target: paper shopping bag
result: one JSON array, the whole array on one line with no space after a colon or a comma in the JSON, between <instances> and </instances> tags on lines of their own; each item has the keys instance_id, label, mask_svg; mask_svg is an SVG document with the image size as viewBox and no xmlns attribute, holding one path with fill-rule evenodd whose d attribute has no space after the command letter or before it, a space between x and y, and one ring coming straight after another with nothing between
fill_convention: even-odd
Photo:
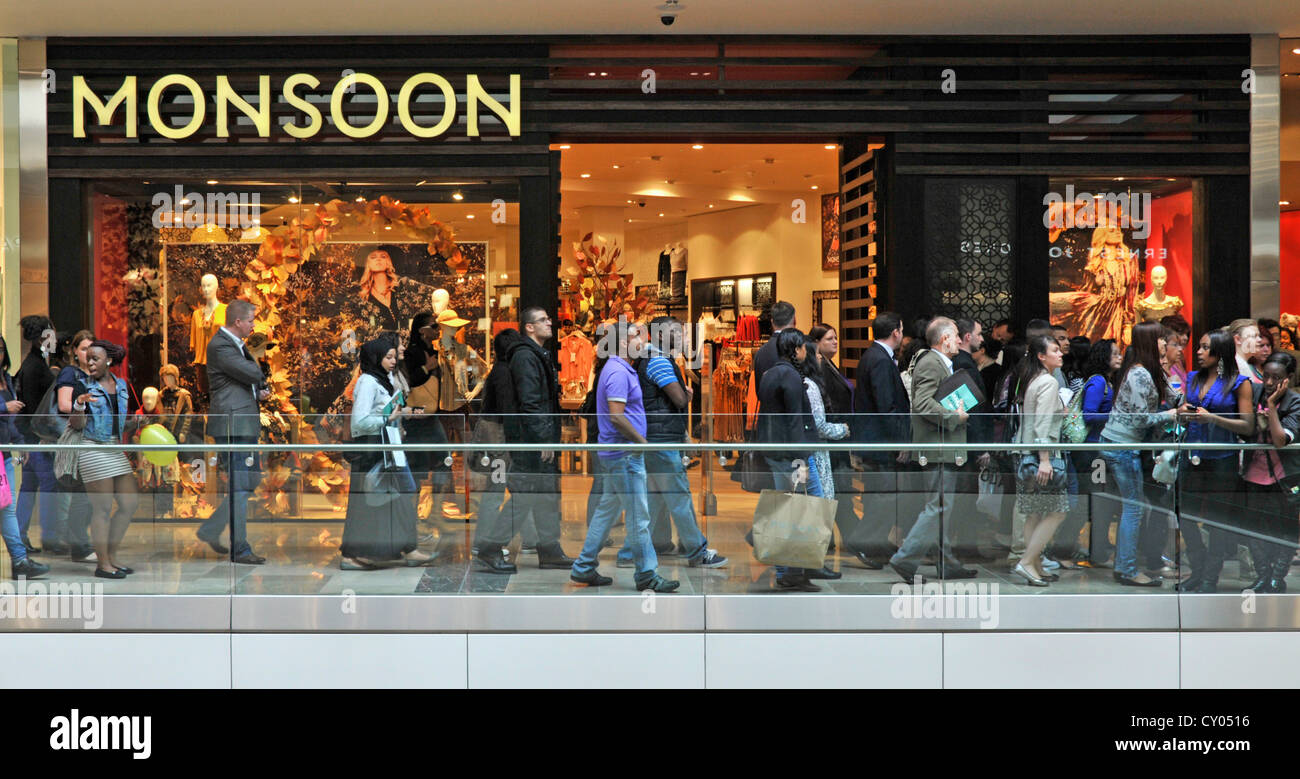
<instances>
[{"instance_id":1,"label":"paper shopping bag","mask_svg":"<svg viewBox=\"0 0 1300 779\"><path fill-rule=\"evenodd\" d=\"M753 524L754 554L759 561L768 564L817 569L823 567L827 549L832 536L832 527L836 510L836 500L768 489L762 491L755 512Z\"/></svg>"}]
</instances>

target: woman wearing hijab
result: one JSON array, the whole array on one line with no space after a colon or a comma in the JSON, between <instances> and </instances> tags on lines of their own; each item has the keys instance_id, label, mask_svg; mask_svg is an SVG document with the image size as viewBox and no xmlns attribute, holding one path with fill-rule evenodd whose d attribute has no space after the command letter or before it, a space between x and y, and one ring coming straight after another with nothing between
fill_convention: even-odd
<instances>
[{"instance_id":1,"label":"woman wearing hijab","mask_svg":"<svg viewBox=\"0 0 1300 779\"><path fill-rule=\"evenodd\" d=\"M340 552L342 556L340 567L344 570L373 570L385 563L398 561L407 566L431 565L433 557L417 549L416 510L411 496L415 491L415 484L407 466L391 467L394 455L376 451L359 454L352 459L350 496ZM382 444L384 428L401 427L401 420L412 413L404 406L402 394L395 384L393 374L397 365L397 350L391 337L382 336L363 345L360 352L360 373L354 388L351 430L354 443ZM376 490L395 490L400 495L382 502L366 492L367 475L376 465L391 474L392 480L382 480Z\"/></svg>"}]
</instances>

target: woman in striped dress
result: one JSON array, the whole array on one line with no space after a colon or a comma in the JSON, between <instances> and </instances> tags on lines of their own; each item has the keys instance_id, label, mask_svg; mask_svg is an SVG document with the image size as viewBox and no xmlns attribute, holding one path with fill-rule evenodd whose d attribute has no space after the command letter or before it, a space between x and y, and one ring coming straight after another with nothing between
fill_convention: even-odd
<instances>
[{"instance_id":1,"label":"woman in striped dress","mask_svg":"<svg viewBox=\"0 0 1300 779\"><path fill-rule=\"evenodd\" d=\"M107 341L95 340L87 351L86 367L87 383L76 387L71 426L82 431L85 443L93 446L78 453L78 471L91 505L91 538L97 554L96 578L122 579L134 570L118 563L117 554L138 502L134 472L128 456L114 445L121 444L124 435L139 427L139 421L128 414L127 386L124 380L113 375L110 368L125 356L122 348ZM116 498L117 510L112 510Z\"/></svg>"}]
</instances>

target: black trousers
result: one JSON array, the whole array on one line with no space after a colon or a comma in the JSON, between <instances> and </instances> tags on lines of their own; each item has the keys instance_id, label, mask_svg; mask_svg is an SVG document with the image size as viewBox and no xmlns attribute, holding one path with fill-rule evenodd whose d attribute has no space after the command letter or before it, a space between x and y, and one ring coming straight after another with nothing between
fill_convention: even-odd
<instances>
[{"instance_id":1,"label":"black trousers","mask_svg":"<svg viewBox=\"0 0 1300 779\"><path fill-rule=\"evenodd\" d=\"M1188 547L1192 576L1208 582L1217 582L1225 560L1234 554L1238 544L1246 542L1246 538L1232 530L1240 521L1233 516L1241 511L1240 501L1243 483L1237 475L1238 460L1235 456L1217 458L1202 458L1199 465L1188 461L1180 474L1181 533L1185 539L1190 539L1198 533L1195 523L1203 520L1208 540L1202 554L1189 540Z\"/></svg>"}]
</instances>

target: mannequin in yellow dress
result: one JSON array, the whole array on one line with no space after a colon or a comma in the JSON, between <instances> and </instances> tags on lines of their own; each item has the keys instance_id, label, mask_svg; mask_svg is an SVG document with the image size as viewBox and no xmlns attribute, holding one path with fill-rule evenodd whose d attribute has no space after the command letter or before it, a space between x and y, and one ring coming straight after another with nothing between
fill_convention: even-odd
<instances>
[{"instance_id":1,"label":"mannequin in yellow dress","mask_svg":"<svg viewBox=\"0 0 1300 779\"><path fill-rule=\"evenodd\" d=\"M222 303L217 296L219 285L217 277L212 274L205 274L200 281L200 289L203 302L192 311L191 320L190 346L198 379L198 387L202 400L206 403L208 388L206 368L207 347L211 339L226 322L226 304Z\"/></svg>"},{"instance_id":2,"label":"mannequin in yellow dress","mask_svg":"<svg viewBox=\"0 0 1300 779\"><path fill-rule=\"evenodd\" d=\"M1168 278L1167 271L1164 266L1158 265L1152 268L1150 279L1152 291L1148 296L1137 301L1136 306L1139 322L1157 322L1167 316L1178 314L1184 304L1178 296L1166 296L1165 289Z\"/></svg>"}]
</instances>

